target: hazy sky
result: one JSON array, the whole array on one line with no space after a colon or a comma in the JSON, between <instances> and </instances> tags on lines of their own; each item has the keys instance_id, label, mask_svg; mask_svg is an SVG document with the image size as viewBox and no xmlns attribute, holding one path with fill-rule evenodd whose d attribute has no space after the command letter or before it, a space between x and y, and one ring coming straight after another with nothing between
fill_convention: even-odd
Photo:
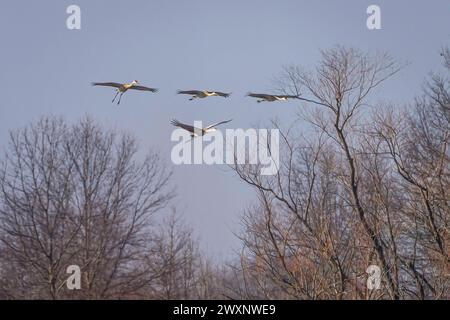
<instances>
[{"instance_id":1,"label":"hazy sky","mask_svg":"<svg viewBox=\"0 0 450 320\"><path fill-rule=\"evenodd\" d=\"M418 93L424 77L432 70L438 70L440 65L439 51L442 46L450 44L450 1L368 1L362 0L340 1L278 1L208 0L172 1L168 0L116 1L111 0L33 1L0 1L0 153L6 145L9 131L47 114L64 115L68 121L76 121L87 113L106 126L135 133L144 149L157 148L170 167L171 133L173 129L169 123L171 117L187 123L202 119L206 124L234 117L231 128L250 128L253 123L267 123L273 116L287 121L293 117L299 106L295 103L258 104L252 99L243 96L249 91L272 91L271 79L278 74L284 65L294 64L313 66L319 57L319 49L341 44L372 51L388 51L394 58L411 64L382 88L382 98L389 101L408 102ZM223 166L174 166L174 183L178 191L177 205L202 241L203 248L220 257L239 245L232 233L239 229L239 218L244 208L252 204L253 192ZM108 88L91 88L90 81L129 82L137 78L142 84L161 88L159 93L132 92L125 94L119 107L110 103L115 91ZM184 96L175 95L176 89L210 89L234 92L230 99L214 98L191 102ZM80 5L82 14L82 30L76 31L66 29L66 8L72 4ZM381 7L382 30L369 31L366 26L366 8L374 3Z\"/></svg>"}]
</instances>

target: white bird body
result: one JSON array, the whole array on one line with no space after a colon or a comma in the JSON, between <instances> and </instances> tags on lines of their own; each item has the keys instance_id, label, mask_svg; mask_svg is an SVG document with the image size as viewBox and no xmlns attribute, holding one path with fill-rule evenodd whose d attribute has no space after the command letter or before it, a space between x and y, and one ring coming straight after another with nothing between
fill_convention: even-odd
<instances>
[{"instance_id":1,"label":"white bird body","mask_svg":"<svg viewBox=\"0 0 450 320\"><path fill-rule=\"evenodd\" d=\"M117 89L121 92L125 92L132 87L138 85L138 81L136 80L135 80L129 84L124 84L119 88Z\"/></svg>"}]
</instances>

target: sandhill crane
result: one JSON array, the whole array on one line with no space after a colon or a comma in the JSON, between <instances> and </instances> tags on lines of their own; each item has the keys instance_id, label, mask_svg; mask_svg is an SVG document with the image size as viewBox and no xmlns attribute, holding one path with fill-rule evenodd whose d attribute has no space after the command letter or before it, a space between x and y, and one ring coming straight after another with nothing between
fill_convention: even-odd
<instances>
[{"instance_id":1,"label":"sandhill crane","mask_svg":"<svg viewBox=\"0 0 450 320\"><path fill-rule=\"evenodd\" d=\"M215 96L220 96L225 98L229 97L231 93L227 93L215 91L211 91L203 90L204 91L196 90L186 90L184 91L181 90L177 91L177 94L184 94L193 96L189 99L191 101L197 98L203 98Z\"/></svg>"},{"instance_id":2,"label":"sandhill crane","mask_svg":"<svg viewBox=\"0 0 450 320\"><path fill-rule=\"evenodd\" d=\"M248 93L247 96L255 98L256 98L260 99L256 101L259 102L257 103L264 102L285 101L289 99L300 99L300 97L295 95L280 95L262 94L252 93Z\"/></svg>"},{"instance_id":3,"label":"sandhill crane","mask_svg":"<svg viewBox=\"0 0 450 320\"><path fill-rule=\"evenodd\" d=\"M118 100L117 105L119 105L123 94L127 91L130 90L136 90L143 91L156 92L159 90L158 89L137 85L140 83L136 80L134 80L134 81L128 84L126 83L124 84L112 82L93 82L92 85L95 86L102 86L113 87L117 88L116 93L112 102L113 104L120 92L120 96Z\"/></svg>"},{"instance_id":4,"label":"sandhill crane","mask_svg":"<svg viewBox=\"0 0 450 320\"><path fill-rule=\"evenodd\" d=\"M232 121L232 119L224 121L219 122L208 126L204 128L199 128L179 122L178 120L173 119L172 121L171 119L171 124L175 126L183 129L191 133L191 137L193 138L201 136L203 136L208 133L217 131L216 127L222 124L228 123Z\"/></svg>"}]
</instances>

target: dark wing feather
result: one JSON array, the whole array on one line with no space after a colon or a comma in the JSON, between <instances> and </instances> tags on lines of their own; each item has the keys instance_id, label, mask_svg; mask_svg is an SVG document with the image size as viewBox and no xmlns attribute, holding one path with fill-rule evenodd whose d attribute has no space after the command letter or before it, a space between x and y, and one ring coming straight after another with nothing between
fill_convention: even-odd
<instances>
[{"instance_id":1,"label":"dark wing feather","mask_svg":"<svg viewBox=\"0 0 450 320\"><path fill-rule=\"evenodd\" d=\"M216 94L219 96L227 98L228 97L232 94L231 93L217 92L216 90Z\"/></svg>"},{"instance_id":2,"label":"dark wing feather","mask_svg":"<svg viewBox=\"0 0 450 320\"><path fill-rule=\"evenodd\" d=\"M183 129L192 133L195 133L196 129L198 130L202 130L200 129L198 129L190 125L184 124L180 122L177 120L173 119L172 121L171 119L171 124L175 126Z\"/></svg>"},{"instance_id":3,"label":"dark wing feather","mask_svg":"<svg viewBox=\"0 0 450 320\"><path fill-rule=\"evenodd\" d=\"M203 92L196 90L178 90L177 93L178 94L196 95L200 94L201 93Z\"/></svg>"},{"instance_id":4,"label":"dark wing feather","mask_svg":"<svg viewBox=\"0 0 450 320\"><path fill-rule=\"evenodd\" d=\"M111 82L91 82L92 86L105 86L119 88L123 87L123 85L119 83Z\"/></svg>"},{"instance_id":5,"label":"dark wing feather","mask_svg":"<svg viewBox=\"0 0 450 320\"><path fill-rule=\"evenodd\" d=\"M269 99L273 99L273 96L271 95L265 94L249 93L248 92L247 96L254 97L254 98Z\"/></svg>"},{"instance_id":6,"label":"dark wing feather","mask_svg":"<svg viewBox=\"0 0 450 320\"><path fill-rule=\"evenodd\" d=\"M152 92L156 92L159 90L155 88L153 88L142 86L134 85L129 88L131 90L147 91Z\"/></svg>"}]
</instances>

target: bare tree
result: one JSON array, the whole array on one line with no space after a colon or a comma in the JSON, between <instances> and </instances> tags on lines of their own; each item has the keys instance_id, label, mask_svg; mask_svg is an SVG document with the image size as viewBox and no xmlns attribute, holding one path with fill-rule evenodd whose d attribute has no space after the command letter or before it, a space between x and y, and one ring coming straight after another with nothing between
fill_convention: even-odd
<instances>
[{"instance_id":1,"label":"bare tree","mask_svg":"<svg viewBox=\"0 0 450 320\"><path fill-rule=\"evenodd\" d=\"M410 226L409 235L413 250L409 250L409 255L402 259L406 270L414 280L414 284L416 288L415 296L422 299L429 297L439 298L448 297L450 276L450 257L449 236L450 208L448 200L450 196L450 153L448 145L450 140L450 81L448 77L449 65L449 52L447 48L443 53L447 75L432 74L430 80L426 82L423 96L416 99L409 113L399 115L392 111L383 115L379 115L375 123L374 130L382 143L381 147L389 155L399 180L397 184L404 194L400 211L402 220Z\"/></svg>"},{"instance_id":2,"label":"bare tree","mask_svg":"<svg viewBox=\"0 0 450 320\"><path fill-rule=\"evenodd\" d=\"M159 270L160 276L151 282L149 292L150 297L158 299L197 299L197 294L196 289L198 273L198 264L200 260L200 254L197 243L193 237L193 233L191 229L186 226L179 214L174 211L164 219L159 225L155 234L155 238L151 253L148 257L149 261L148 263L154 266L155 270Z\"/></svg>"},{"instance_id":3,"label":"bare tree","mask_svg":"<svg viewBox=\"0 0 450 320\"><path fill-rule=\"evenodd\" d=\"M154 277L148 264L143 263L150 246L149 235L152 215L165 206L174 193L167 187L170 174L164 167L156 154L150 154L142 161L137 160L137 144L132 137L103 129L87 118L72 126L67 125L63 120L50 117L10 134L10 146L0 168L0 235L3 266L9 266L6 270L8 279L3 289L8 296L16 298L49 298L53 299L67 297L98 298L116 298L134 294ZM68 275L66 269L68 265L79 265L82 272L82 290L68 291L65 284Z\"/></svg>"},{"instance_id":4,"label":"bare tree","mask_svg":"<svg viewBox=\"0 0 450 320\"><path fill-rule=\"evenodd\" d=\"M303 70L298 67L287 67L279 81L282 91L291 94L302 95L301 100L305 101L303 108L317 108L305 115L315 134L307 138L289 137L289 129L282 134L285 150L285 160L277 175L271 178L262 178L249 166L234 166L240 177L257 189L261 205L246 216L245 225L250 229L243 240L246 247L254 255L253 264L258 259L268 275L288 296L312 298L356 298L367 297L364 280L366 267L373 263L381 267L386 285L386 294L393 299L399 299L399 286L393 263L390 258L391 251L385 235L386 219L373 210L364 181L366 174L363 165L363 153L358 144L359 133L363 125L360 110L368 105L368 99L373 90L400 70L398 66L387 54L372 56L353 49L338 47L322 52L322 59L313 72Z\"/></svg>"},{"instance_id":5,"label":"bare tree","mask_svg":"<svg viewBox=\"0 0 450 320\"><path fill-rule=\"evenodd\" d=\"M270 177L259 176L259 166L235 164L234 168L239 177L255 188L259 202L243 216L242 251L232 269L239 277L240 281L225 290L233 295L245 298L368 299L440 299L449 297L449 223L450 157L448 145L450 136L449 107L449 76L433 73L425 85L424 93L413 105L402 109L380 104L370 109L370 94L381 84L401 69L387 54L372 56L353 49L338 47L322 52L322 59L312 72L295 66L286 68L276 83L282 93L301 95L302 104L299 119L286 129L274 123L280 131L282 160L277 175ZM381 267L381 290L369 290L366 284L367 279L366 268L372 264ZM443 49L444 65L448 73L449 50Z\"/></svg>"}]
</instances>

